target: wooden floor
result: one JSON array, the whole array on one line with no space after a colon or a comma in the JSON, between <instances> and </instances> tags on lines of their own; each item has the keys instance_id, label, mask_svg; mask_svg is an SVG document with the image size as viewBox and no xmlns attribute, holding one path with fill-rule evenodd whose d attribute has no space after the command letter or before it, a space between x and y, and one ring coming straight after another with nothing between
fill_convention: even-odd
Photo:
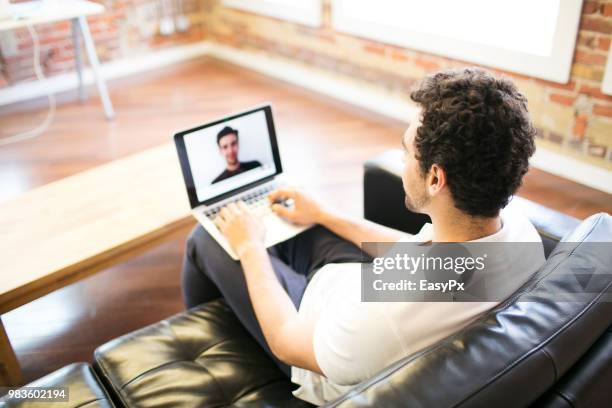
<instances>
[{"instance_id":1,"label":"wooden floor","mask_svg":"<svg viewBox=\"0 0 612 408\"><path fill-rule=\"evenodd\" d=\"M279 141L285 167L304 185L349 212L357 214L361 211L361 166L364 160L387 149L398 147L403 128L402 124L260 75L212 59L201 59L149 74L113 82L109 87L118 117L112 122L105 122L98 99L94 97L85 103L70 102L74 95L65 95L50 130L38 139L0 147L0 202L11 199L28 190L129 154L169 141L173 132L243 108L269 101L274 105ZM74 361L90 361L94 349L106 341L181 311L182 307L179 280L184 240L189 231L185 230L180 238L170 241L141 256L23 306L3 316L8 334L17 352L27 382ZM578 217L584 217L598 211L612 212L611 196L533 169L527 176L520 195ZM38 101L9 108L0 108L0 138L33 127L42 119L46 111L43 102Z\"/></svg>"}]
</instances>

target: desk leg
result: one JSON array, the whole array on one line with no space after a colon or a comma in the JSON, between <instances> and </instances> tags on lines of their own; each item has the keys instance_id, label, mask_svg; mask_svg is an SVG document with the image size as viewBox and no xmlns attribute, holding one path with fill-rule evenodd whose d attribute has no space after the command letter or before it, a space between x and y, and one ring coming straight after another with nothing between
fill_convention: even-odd
<instances>
[{"instance_id":1,"label":"desk leg","mask_svg":"<svg viewBox=\"0 0 612 408\"><path fill-rule=\"evenodd\" d=\"M9 340L0 316L0 386L16 386L21 385L22 378L21 377L21 372L18 361Z\"/></svg>"},{"instance_id":2,"label":"desk leg","mask_svg":"<svg viewBox=\"0 0 612 408\"><path fill-rule=\"evenodd\" d=\"M114 117L114 111L109 97L107 88L103 78L101 76L99 63L93 40L85 16L78 17L79 27L84 40L84 44L93 73L95 78L104 109L106 118L110 120Z\"/></svg>"},{"instance_id":3,"label":"desk leg","mask_svg":"<svg viewBox=\"0 0 612 408\"><path fill-rule=\"evenodd\" d=\"M79 91L79 98L82 103L87 99L86 90L84 86L83 79L83 63L81 47L81 43L79 33L79 23L78 18L71 19L72 36L75 55L76 69L78 77Z\"/></svg>"}]
</instances>

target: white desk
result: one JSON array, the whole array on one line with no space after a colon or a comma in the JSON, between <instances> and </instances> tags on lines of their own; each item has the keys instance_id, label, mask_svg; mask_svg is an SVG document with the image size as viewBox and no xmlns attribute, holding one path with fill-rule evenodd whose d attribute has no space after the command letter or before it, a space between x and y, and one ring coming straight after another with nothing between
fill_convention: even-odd
<instances>
[{"instance_id":1,"label":"white desk","mask_svg":"<svg viewBox=\"0 0 612 408\"><path fill-rule=\"evenodd\" d=\"M108 93L107 87L103 77L101 76L99 62L92 37L85 17L92 15L103 13L105 9L103 5L84 0L47 0L45 1L30 1L10 5L10 13L14 18L10 19L0 20L0 31L16 29L39 24L70 20L72 24L72 34L79 85L79 96L83 101L86 97L83 81L83 62L79 38L79 34L82 36L89 62L91 66L107 119L113 119L114 111Z\"/></svg>"}]
</instances>

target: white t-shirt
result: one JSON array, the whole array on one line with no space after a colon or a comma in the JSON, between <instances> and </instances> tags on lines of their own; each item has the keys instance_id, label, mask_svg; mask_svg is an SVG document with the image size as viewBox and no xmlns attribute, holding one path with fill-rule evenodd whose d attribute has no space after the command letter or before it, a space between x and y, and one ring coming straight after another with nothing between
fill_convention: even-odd
<instances>
[{"instance_id":1,"label":"white t-shirt","mask_svg":"<svg viewBox=\"0 0 612 408\"><path fill-rule=\"evenodd\" d=\"M299 308L299 316L316 322L313 341L315 357L324 376L302 368L292 367L292 381L300 386L293 394L297 397L317 405L321 405L342 395L354 385L374 375L397 360L423 349L462 329L485 312L496 306L499 302L361 302L361 264L357 263L328 264L318 271L307 286ZM487 276L494 275L496 279L496 286L504 289L506 298L516 291L545 261L544 252L540 236L527 218L514 210L502 210L502 229L493 235L477 240L479 242L537 242L536 251L528 254L513 253L497 257L498 261L494 263L487 262ZM433 227L427 223L418 234L401 240L411 242L427 242L432 240ZM519 250L526 246L507 246ZM508 265L512 265L512 273L508 273Z\"/></svg>"}]
</instances>

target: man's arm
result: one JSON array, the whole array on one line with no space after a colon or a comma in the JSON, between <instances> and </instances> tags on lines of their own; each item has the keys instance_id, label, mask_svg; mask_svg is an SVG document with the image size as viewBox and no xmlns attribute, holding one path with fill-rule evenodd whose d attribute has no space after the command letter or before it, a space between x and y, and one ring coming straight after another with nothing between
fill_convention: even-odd
<instances>
[{"instance_id":1,"label":"man's arm","mask_svg":"<svg viewBox=\"0 0 612 408\"><path fill-rule=\"evenodd\" d=\"M304 320L300 318L293 303L279 282L272 269L268 254L262 244L261 246L251 246L242 252L240 257L246 278L249 295L255 311L256 316L268 344L275 356L288 365L304 368L314 372L321 373L320 369L315 357L313 345L314 329L314 322Z\"/></svg>"},{"instance_id":2,"label":"man's arm","mask_svg":"<svg viewBox=\"0 0 612 408\"><path fill-rule=\"evenodd\" d=\"M220 230L224 234L239 257L243 268L250 298L259 324L266 340L273 354L282 361L289 365L304 368L314 372L322 373L316 360L313 347L314 327L314 322L306 321L299 316L293 303L279 282L272 268L269 256L263 243L265 232L264 227L260 220L252 216L245 204L241 202L237 205L233 203L222 209L216 223Z\"/></svg>"},{"instance_id":3,"label":"man's arm","mask_svg":"<svg viewBox=\"0 0 612 408\"><path fill-rule=\"evenodd\" d=\"M347 216L340 213L334 210L328 210L323 212L318 223L345 239L352 242L360 248L363 242L396 242L404 237L405 233L381 225L364 219Z\"/></svg>"},{"instance_id":4,"label":"man's arm","mask_svg":"<svg viewBox=\"0 0 612 408\"><path fill-rule=\"evenodd\" d=\"M275 204L271 207L277 214L296 224L318 224L322 225L336 234L360 247L363 242L396 242L406 235L402 232L359 218L347 216L334 209L325 206L305 193L296 189L287 188L274 191L268 196L272 202L291 198L294 202L292 210L280 204Z\"/></svg>"}]
</instances>

